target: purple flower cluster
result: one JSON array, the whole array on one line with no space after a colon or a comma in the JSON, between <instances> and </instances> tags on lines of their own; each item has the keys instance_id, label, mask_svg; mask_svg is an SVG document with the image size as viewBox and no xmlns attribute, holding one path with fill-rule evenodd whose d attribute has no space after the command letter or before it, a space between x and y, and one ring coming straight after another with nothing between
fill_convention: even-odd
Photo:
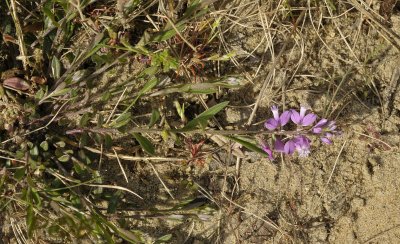
<instances>
[{"instance_id":1,"label":"purple flower cluster","mask_svg":"<svg viewBox=\"0 0 400 244\"><path fill-rule=\"evenodd\" d=\"M273 118L268 119L265 123L265 128L271 131L278 130L283 133L283 127L291 122L298 126L297 127L296 131L289 132L286 136L273 136L272 148L264 142L260 143L262 148L269 156L269 160L273 160L273 152L277 152L292 155L296 150L300 157L307 157L310 152L311 141L306 135L315 135L319 136L322 142L328 144L332 143L331 139L334 135L339 133L336 126L335 121L329 121L324 118L321 119L314 125L318 117L313 113L306 113L308 108L301 106L300 111L292 110L283 111L280 115L277 106L272 106L271 110L273 114Z\"/></svg>"}]
</instances>

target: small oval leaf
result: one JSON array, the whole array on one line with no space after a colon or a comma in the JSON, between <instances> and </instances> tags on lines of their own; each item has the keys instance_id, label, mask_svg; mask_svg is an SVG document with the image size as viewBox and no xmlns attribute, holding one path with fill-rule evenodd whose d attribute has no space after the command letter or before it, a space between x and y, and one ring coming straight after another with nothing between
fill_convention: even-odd
<instances>
[{"instance_id":1,"label":"small oval leaf","mask_svg":"<svg viewBox=\"0 0 400 244\"><path fill-rule=\"evenodd\" d=\"M156 124L160 117L160 113L158 109L154 109L153 108L152 113L149 125L148 124L149 128L150 128Z\"/></svg>"},{"instance_id":2,"label":"small oval leaf","mask_svg":"<svg viewBox=\"0 0 400 244\"><path fill-rule=\"evenodd\" d=\"M57 159L61 162L68 162L70 158L70 156L68 155L63 155Z\"/></svg>"},{"instance_id":3,"label":"small oval leaf","mask_svg":"<svg viewBox=\"0 0 400 244\"><path fill-rule=\"evenodd\" d=\"M13 77L6 79L3 81L3 85L10 88L17 90L25 91L30 89L30 85L28 82L21 78L17 77Z\"/></svg>"}]
</instances>

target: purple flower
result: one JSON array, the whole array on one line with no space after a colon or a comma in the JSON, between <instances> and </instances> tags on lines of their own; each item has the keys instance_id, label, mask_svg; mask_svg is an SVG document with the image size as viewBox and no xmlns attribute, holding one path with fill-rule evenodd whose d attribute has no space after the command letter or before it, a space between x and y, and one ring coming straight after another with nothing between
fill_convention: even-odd
<instances>
[{"instance_id":1,"label":"purple flower","mask_svg":"<svg viewBox=\"0 0 400 244\"><path fill-rule=\"evenodd\" d=\"M262 142L261 146L263 151L267 153L270 160L272 161L274 159L273 156L272 151L268 145L266 143Z\"/></svg>"},{"instance_id":2,"label":"purple flower","mask_svg":"<svg viewBox=\"0 0 400 244\"><path fill-rule=\"evenodd\" d=\"M291 112L289 111L284 111L280 116L279 114L278 107L274 105L274 106L271 107L271 110L273 114L274 118L271 118L266 121L265 124L264 124L267 129L271 131L276 129L277 127L286 125L290 119L291 115Z\"/></svg>"},{"instance_id":3,"label":"purple flower","mask_svg":"<svg viewBox=\"0 0 400 244\"><path fill-rule=\"evenodd\" d=\"M271 131L284 126L289 123L290 120L297 125L297 130L292 133L287 133L280 131L279 135L274 135L273 145L271 147L262 141L261 146L263 151L268 154L270 160L274 160L273 152L277 152L289 155L292 155L296 150L300 157L306 157L310 154L311 140L307 137L311 133L317 135L323 143L330 144L332 143L331 138L336 135L340 134L334 121L330 121L327 119L323 118L316 122L318 116L311 112L307 114L307 108L303 106L300 107L300 111L292 110L283 111L280 115L277 106L272 106L271 110L273 114L273 118L268 119L264 124L267 129Z\"/></svg>"},{"instance_id":4,"label":"purple flower","mask_svg":"<svg viewBox=\"0 0 400 244\"><path fill-rule=\"evenodd\" d=\"M306 115L306 110L308 109L302 106L301 105L300 112L300 113L295 110L291 110L291 119L295 124L303 126L308 126L314 123L317 118L316 114L310 113Z\"/></svg>"},{"instance_id":5,"label":"purple flower","mask_svg":"<svg viewBox=\"0 0 400 244\"><path fill-rule=\"evenodd\" d=\"M311 140L305 136L304 135L300 135L302 136L299 136L294 139L295 147L296 151L298 152L300 157L307 157L310 152L310 144Z\"/></svg>"},{"instance_id":6,"label":"purple flower","mask_svg":"<svg viewBox=\"0 0 400 244\"><path fill-rule=\"evenodd\" d=\"M289 155L293 154L293 153L295 149L295 144L293 140L289 140L285 143L279 138L278 137L275 141L274 146L274 150L278 152L284 153Z\"/></svg>"},{"instance_id":7,"label":"purple flower","mask_svg":"<svg viewBox=\"0 0 400 244\"><path fill-rule=\"evenodd\" d=\"M328 120L323 118L318 122L317 123L312 129L312 131L314 134L318 134L321 133L328 122Z\"/></svg>"},{"instance_id":8,"label":"purple flower","mask_svg":"<svg viewBox=\"0 0 400 244\"><path fill-rule=\"evenodd\" d=\"M299 154L300 157L307 157L310 152L310 144L311 140L305 136L301 135L289 140L284 143L281 138L276 138L274 145L274 149L276 152L280 152L285 154L290 155L296 150Z\"/></svg>"},{"instance_id":9,"label":"purple flower","mask_svg":"<svg viewBox=\"0 0 400 244\"><path fill-rule=\"evenodd\" d=\"M328 138L331 138L333 135L330 133L325 133L325 137L321 137L321 141L325 143L326 144L332 144L332 141Z\"/></svg>"},{"instance_id":10,"label":"purple flower","mask_svg":"<svg viewBox=\"0 0 400 244\"><path fill-rule=\"evenodd\" d=\"M326 119L322 119L312 128L312 132L315 134L319 134L324 132L324 134L321 138L321 141L327 144L331 144L332 142L330 139L333 135L334 134L338 133L338 131L336 131L337 125L336 127L335 121L329 121Z\"/></svg>"}]
</instances>

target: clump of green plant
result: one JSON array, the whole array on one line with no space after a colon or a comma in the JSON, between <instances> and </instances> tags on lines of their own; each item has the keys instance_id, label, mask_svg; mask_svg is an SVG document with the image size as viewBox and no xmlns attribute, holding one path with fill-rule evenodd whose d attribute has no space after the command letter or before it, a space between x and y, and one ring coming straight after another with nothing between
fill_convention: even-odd
<instances>
[{"instance_id":1,"label":"clump of green plant","mask_svg":"<svg viewBox=\"0 0 400 244\"><path fill-rule=\"evenodd\" d=\"M156 105L149 110L150 114L138 127L135 112L161 98L185 94L193 96L215 93L222 88L231 89L239 86L233 77L223 77L208 79L196 79L205 74L202 70L209 62L228 60L228 56L211 53L208 49L216 35L217 21L213 22L207 15L207 3L202 1L192 1L176 13L176 18L168 17L167 12L161 17L156 14L150 16L159 19L151 31L139 29L140 35L134 37L121 29L143 20L144 12L155 3L149 2L128 1L116 9L110 5L94 1L45 1L39 6L20 1L28 7L31 14L27 26L21 26L14 0L7 1L9 11L14 14L14 22L9 22L7 34L16 36L14 46L24 51L21 68L25 73L19 79L32 82L33 90L15 89L6 92L18 97L11 104L5 93L1 92L0 111L0 211L19 223L18 228L24 227L22 232L17 230L14 223L7 223L8 232L13 232L17 241L28 239L66 242L83 241L115 243L123 240L134 243L165 242L172 238L170 232L154 238L131 226L125 219L120 208L122 200L128 195L142 200L140 195L128 188L103 183L105 178L101 174L101 162L117 154L114 148L116 139L129 136L142 150L140 154L142 159L160 156L159 150L148 135L155 135L165 141L172 139L175 146L185 149L188 162L200 162L199 147L187 151L184 138L196 133L203 134L212 118L227 106L229 102L221 102L201 110L196 117L186 117L186 106L175 106L181 123L171 126L171 119ZM151 216L168 217L177 220L188 218L205 219L213 213L213 208L204 203L199 207L187 198L178 200L175 206L165 210L149 209ZM133 62L144 65L136 76L119 83L105 82L100 84L95 80L117 65L124 65ZM29 34L25 36L17 30L27 27ZM18 111L14 113L13 107L18 107ZM106 207L99 207L105 201ZM121 22L112 22L117 18ZM144 221L147 215L140 217Z\"/></svg>"}]
</instances>

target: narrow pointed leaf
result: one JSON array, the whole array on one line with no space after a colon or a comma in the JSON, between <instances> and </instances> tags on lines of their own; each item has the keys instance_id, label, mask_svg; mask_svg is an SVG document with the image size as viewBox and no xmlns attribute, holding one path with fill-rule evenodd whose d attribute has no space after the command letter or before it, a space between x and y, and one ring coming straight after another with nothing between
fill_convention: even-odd
<instances>
[{"instance_id":1,"label":"narrow pointed leaf","mask_svg":"<svg viewBox=\"0 0 400 244\"><path fill-rule=\"evenodd\" d=\"M56 80L60 78L61 70L61 64L59 59L55 56L53 56L51 64L52 77Z\"/></svg>"},{"instance_id":2,"label":"narrow pointed leaf","mask_svg":"<svg viewBox=\"0 0 400 244\"><path fill-rule=\"evenodd\" d=\"M131 118L131 113L127 112L129 113L124 113L120 115L117 119L110 124L110 127L119 128L129 123Z\"/></svg>"},{"instance_id":3,"label":"narrow pointed leaf","mask_svg":"<svg viewBox=\"0 0 400 244\"><path fill-rule=\"evenodd\" d=\"M26 223L28 230L28 237L32 237L33 233L35 229L36 218L35 215L32 204L31 206L30 204L27 209Z\"/></svg>"},{"instance_id":4,"label":"narrow pointed leaf","mask_svg":"<svg viewBox=\"0 0 400 244\"><path fill-rule=\"evenodd\" d=\"M268 156L268 154L266 153L259 147L253 143L248 141L243 138L231 136L227 136L227 138L231 139L231 140L236 142L240 144L250 150L254 152L256 152L263 155L264 156Z\"/></svg>"},{"instance_id":5,"label":"narrow pointed leaf","mask_svg":"<svg viewBox=\"0 0 400 244\"><path fill-rule=\"evenodd\" d=\"M155 151L154 147L150 141L146 138L141 135L142 134L136 133L132 133L132 134L139 143L145 152L146 152L151 155L154 155L155 153Z\"/></svg>"},{"instance_id":6,"label":"narrow pointed leaf","mask_svg":"<svg viewBox=\"0 0 400 244\"><path fill-rule=\"evenodd\" d=\"M225 102L220 103L208 109L186 124L187 125L182 128L175 131L177 132L181 132L190 131L196 129L199 125L202 129L203 128L205 127L209 119L216 114L226 107L229 103L229 101L225 101Z\"/></svg>"}]
</instances>

